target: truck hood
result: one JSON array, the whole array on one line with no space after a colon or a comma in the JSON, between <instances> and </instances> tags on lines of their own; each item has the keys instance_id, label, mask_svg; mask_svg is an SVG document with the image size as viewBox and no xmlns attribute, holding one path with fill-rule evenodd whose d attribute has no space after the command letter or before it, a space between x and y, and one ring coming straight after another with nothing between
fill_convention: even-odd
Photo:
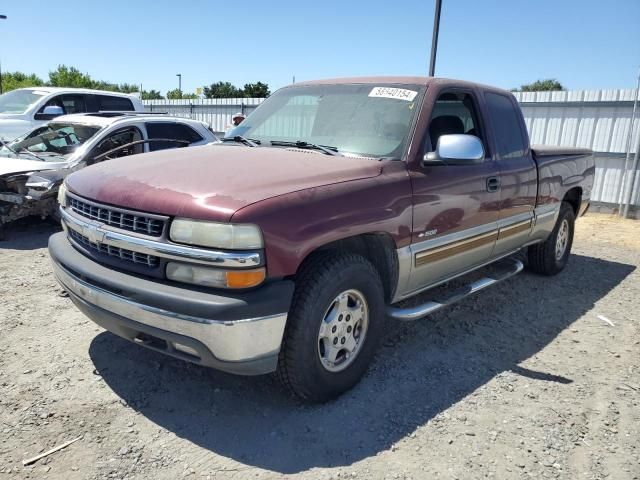
<instances>
[{"instance_id":1,"label":"truck hood","mask_svg":"<svg viewBox=\"0 0 640 480\"><path fill-rule=\"evenodd\" d=\"M69 176L67 181L70 191L89 199L130 209L166 215L226 222L241 208L268 198L324 185L377 176L381 171L381 164L373 159L332 156L313 151L262 147L248 147L218 144L125 157L109 161L84 169Z\"/></svg>"},{"instance_id":2,"label":"truck hood","mask_svg":"<svg viewBox=\"0 0 640 480\"><path fill-rule=\"evenodd\" d=\"M56 162L45 162L37 160L30 160L15 158L4 157L0 156L0 176L10 174L14 174L38 171L42 171L56 169L67 164L64 162L60 163Z\"/></svg>"}]
</instances>

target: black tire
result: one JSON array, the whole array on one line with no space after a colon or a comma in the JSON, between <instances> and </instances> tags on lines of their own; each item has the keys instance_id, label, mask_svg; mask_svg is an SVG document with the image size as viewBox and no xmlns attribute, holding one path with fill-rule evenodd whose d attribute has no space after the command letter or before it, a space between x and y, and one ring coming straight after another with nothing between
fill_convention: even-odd
<instances>
[{"instance_id":1,"label":"black tire","mask_svg":"<svg viewBox=\"0 0 640 480\"><path fill-rule=\"evenodd\" d=\"M277 373L281 381L292 394L308 402L324 402L334 398L353 387L365 373L374 355L384 330L385 314L384 292L379 273L371 263L360 255L325 252L314 255L304 266L296 281L296 287L280 353ZM319 332L326 313L331 308L336 297L345 291L355 291L364 297L368 314L366 333L357 352L341 371L329 371L321 361Z\"/></svg>"},{"instance_id":2,"label":"black tire","mask_svg":"<svg viewBox=\"0 0 640 480\"><path fill-rule=\"evenodd\" d=\"M529 269L539 274L551 276L556 274L563 270L567 264L571 249L573 240L575 223L575 216L573 208L568 202L562 202L556 225L546 241L529 247L528 250L528 265ZM556 247L559 235L564 222L566 222L568 229L566 243L562 256L556 256Z\"/></svg>"}]
</instances>

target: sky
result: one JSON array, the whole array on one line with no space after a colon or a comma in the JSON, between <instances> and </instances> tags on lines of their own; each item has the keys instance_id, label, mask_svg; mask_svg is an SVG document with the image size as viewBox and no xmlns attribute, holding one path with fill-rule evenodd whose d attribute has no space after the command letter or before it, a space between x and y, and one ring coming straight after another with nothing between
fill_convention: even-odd
<instances>
[{"instance_id":1,"label":"sky","mask_svg":"<svg viewBox=\"0 0 640 480\"><path fill-rule=\"evenodd\" d=\"M20 71L37 74L44 79L60 64L72 65L96 79L117 83L142 84L144 89L169 90L178 87L177 73L181 73L183 92L194 92L197 87L225 80L238 86L257 81L267 82L272 91L297 80L366 75L426 75L428 70L435 0L355 1L247 0L226 2L197 0L64 1L2 0L0 10L9 19L0 21L0 59L3 71ZM510 89L543 78L556 78L568 89L635 88L640 63L640 0L443 0L436 76L463 79Z\"/></svg>"}]
</instances>

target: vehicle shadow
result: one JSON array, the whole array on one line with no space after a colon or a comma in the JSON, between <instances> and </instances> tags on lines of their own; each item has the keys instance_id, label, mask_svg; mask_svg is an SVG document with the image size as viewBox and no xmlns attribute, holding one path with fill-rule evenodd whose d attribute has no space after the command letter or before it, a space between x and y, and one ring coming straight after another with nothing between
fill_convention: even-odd
<instances>
[{"instance_id":1,"label":"vehicle shadow","mask_svg":"<svg viewBox=\"0 0 640 480\"><path fill-rule=\"evenodd\" d=\"M132 407L155 423L204 448L242 463L286 474L297 473L316 467L344 466L377 454L403 438L504 371L512 371L533 381L552 381L562 385L571 384L571 372L537 372L517 365L540 351L633 271L635 266L573 254L566 270L553 278L525 273L422 321L403 324L394 322L370 371L358 386L335 401L324 405L305 406L287 396L272 376L254 377L236 377L178 361L129 343L107 332L99 334L92 342L89 353L96 367L109 387ZM589 282L575 281L589 277Z\"/></svg>"},{"instance_id":2,"label":"vehicle shadow","mask_svg":"<svg viewBox=\"0 0 640 480\"><path fill-rule=\"evenodd\" d=\"M0 242L0 251L5 249L10 250L33 250L46 247L50 236L55 233L61 231L61 226L57 226L46 220L32 217L27 217L11 223L7 225L2 233L4 238Z\"/></svg>"}]
</instances>

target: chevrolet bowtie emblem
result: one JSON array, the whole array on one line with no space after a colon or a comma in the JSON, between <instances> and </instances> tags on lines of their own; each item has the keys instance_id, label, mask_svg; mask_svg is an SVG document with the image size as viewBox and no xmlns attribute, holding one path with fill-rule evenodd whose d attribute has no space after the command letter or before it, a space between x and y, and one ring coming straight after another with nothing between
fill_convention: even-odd
<instances>
[{"instance_id":1,"label":"chevrolet bowtie emblem","mask_svg":"<svg viewBox=\"0 0 640 480\"><path fill-rule=\"evenodd\" d=\"M105 237L106 231L101 229L98 225L86 225L82 227L82 234L92 243L102 243Z\"/></svg>"}]
</instances>

